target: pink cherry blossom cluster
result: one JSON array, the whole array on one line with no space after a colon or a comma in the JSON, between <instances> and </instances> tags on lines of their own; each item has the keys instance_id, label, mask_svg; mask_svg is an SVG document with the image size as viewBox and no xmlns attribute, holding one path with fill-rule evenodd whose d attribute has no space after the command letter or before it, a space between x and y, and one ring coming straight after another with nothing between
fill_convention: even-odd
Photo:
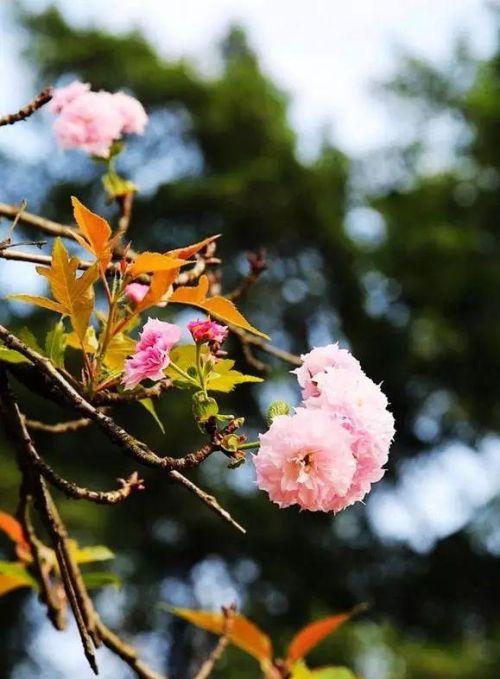
<instances>
[{"instance_id":1,"label":"pink cherry blossom cluster","mask_svg":"<svg viewBox=\"0 0 500 679\"><path fill-rule=\"evenodd\" d=\"M68 86L56 89L49 108L57 117L53 127L59 146L64 149L81 149L93 155L105 158L109 157L110 148L113 142L120 139L126 133L142 134L148 121L148 117L142 105L137 99L122 92L112 93L104 91L92 92L88 83L75 81Z\"/></svg>"},{"instance_id":2,"label":"pink cherry blossom cluster","mask_svg":"<svg viewBox=\"0 0 500 679\"><path fill-rule=\"evenodd\" d=\"M177 325L151 318L144 324L134 355L126 361L123 383L126 389L132 389L145 379L156 381L165 378L164 371L170 363L169 351L179 340L181 336L181 330Z\"/></svg>"},{"instance_id":3,"label":"pink cherry blossom cluster","mask_svg":"<svg viewBox=\"0 0 500 679\"><path fill-rule=\"evenodd\" d=\"M274 418L268 431L260 436L260 450L254 458L259 488L268 492L270 499L283 508L295 504L312 511L339 511L360 500L369 492L371 485L382 478L394 432L394 418L387 408L388 402L380 387L368 378L353 355L336 344L314 349L302 357L303 363L295 372L302 391L303 402L292 415L280 415Z\"/></svg>"}]
</instances>

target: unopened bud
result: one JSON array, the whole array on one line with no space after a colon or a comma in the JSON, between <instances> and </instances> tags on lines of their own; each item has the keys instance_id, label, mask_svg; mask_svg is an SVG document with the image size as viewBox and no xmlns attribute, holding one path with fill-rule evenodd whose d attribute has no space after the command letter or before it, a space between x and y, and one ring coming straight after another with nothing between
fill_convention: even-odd
<instances>
[{"instance_id":1,"label":"unopened bud","mask_svg":"<svg viewBox=\"0 0 500 679\"><path fill-rule=\"evenodd\" d=\"M271 424L275 417L282 415L289 415L291 411L289 404L283 401L273 401L270 405L267 411L266 418L269 425Z\"/></svg>"}]
</instances>

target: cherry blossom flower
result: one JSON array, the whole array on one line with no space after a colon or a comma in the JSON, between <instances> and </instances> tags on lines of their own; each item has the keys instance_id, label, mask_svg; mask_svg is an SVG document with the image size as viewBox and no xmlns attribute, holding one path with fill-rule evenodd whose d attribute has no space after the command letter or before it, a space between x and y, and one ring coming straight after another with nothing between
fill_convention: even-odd
<instances>
[{"instance_id":1,"label":"cherry blossom flower","mask_svg":"<svg viewBox=\"0 0 500 679\"><path fill-rule=\"evenodd\" d=\"M228 326L222 325L210 320L198 320L189 323L187 327L191 333L194 341L198 343L205 342L217 342L218 344L222 344L226 338L228 333Z\"/></svg>"},{"instance_id":2,"label":"cherry blossom flower","mask_svg":"<svg viewBox=\"0 0 500 679\"><path fill-rule=\"evenodd\" d=\"M177 325L151 318L145 324L136 347L134 355L126 361L123 382L126 389L132 389L145 379L156 381L164 379L164 371L170 363L169 351L178 342L181 336L181 330Z\"/></svg>"},{"instance_id":3,"label":"cherry blossom flower","mask_svg":"<svg viewBox=\"0 0 500 679\"><path fill-rule=\"evenodd\" d=\"M341 349L338 343L312 349L309 353L301 356L303 363L300 367L293 371L297 376L298 382L302 389L302 395L304 399L318 395L318 390L314 379L316 375L329 367L338 367L356 369L361 369L360 365L356 358L347 350L343 349Z\"/></svg>"},{"instance_id":4,"label":"cherry blossom flower","mask_svg":"<svg viewBox=\"0 0 500 679\"><path fill-rule=\"evenodd\" d=\"M52 112L59 115L53 127L59 146L64 149L80 149L96 156L105 158L109 157L111 145L126 133L142 134L148 121L148 117L141 103L133 97L122 92L113 94L104 91L92 92L88 84L75 81L66 87L55 90L51 107Z\"/></svg>"}]
</instances>

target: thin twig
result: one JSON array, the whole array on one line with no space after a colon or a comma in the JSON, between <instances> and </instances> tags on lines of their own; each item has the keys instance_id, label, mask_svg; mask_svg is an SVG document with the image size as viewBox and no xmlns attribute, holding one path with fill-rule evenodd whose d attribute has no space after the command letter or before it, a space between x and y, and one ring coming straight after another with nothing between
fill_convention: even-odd
<instances>
[{"instance_id":1,"label":"thin twig","mask_svg":"<svg viewBox=\"0 0 500 679\"><path fill-rule=\"evenodd\" d=\"M128 192L115 197L120 209L120 217L118 223L118 228L116 232L116 243L118 244L122 241L128 230L131 220L134 196L134 192Z\"/></svg>"},{"instance_id":2,"label":"thin twig","mask_svg":"<svg viewBox=\"0 0 500 679\"><path fill-rule=\"evenodd\" d=\"M0 118L0 127L14 124L23 120L25 120L51 100L53 95L53 90L51 87L47 87L40 92L30 103L23 107L15 113L5 115Z\"/></svg>"},{"instance_id":3,"label":"thin twig","mask_svg":"<svg viewBox=\"0 0 500 679\"><path fill-rule=\"evenodd\" d=\"M274 346L263 339L255 336L235 326L230 326L231 332L237 336L243 345L251 345L281 360L297 367L302 366L302 359L298 356L287 351Z\"/></svg>"},{"instance_id":4,"label":"thin twig","mask_svg":"<svg viewBox=\"0 0 500 679\"><path fill-rule=\"evenodd\" d=\"M230 637L234 621L234 617L236 610L236 604L233 603L230 607L222 607L223 614L225 619L223 634L214 648L209 657L202 665L194 679L208 679L212 672L215 666L222 656L230 642Z\"/></svg>"},{"instance_id":5,"label":"thin twig","mask_svg":"<svg viewBox=\"0 0 500 679\"><path fill-rule=\"evenodd\" d=\"M236 301L246 295L251 287L255 284L261 275L266 271L268 267L265 250L262 248L256 252L251 252L247 254L247 260L250 266L250 270L241 283L233 292L232 292L225 296L232 301Z\"/></svg>"}]
</instances>

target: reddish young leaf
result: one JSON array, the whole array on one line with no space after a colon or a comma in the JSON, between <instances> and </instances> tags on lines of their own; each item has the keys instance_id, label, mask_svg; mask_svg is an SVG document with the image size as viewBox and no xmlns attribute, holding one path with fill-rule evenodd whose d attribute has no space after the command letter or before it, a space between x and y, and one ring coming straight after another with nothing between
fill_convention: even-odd
<instances>
[{"instance_id":1,"label":"reddish young leaf","mask_svg":"<svg viewBox=\"0 0 500 679\"><path fill-rule=\"evenodd\" d=\"M170 297L169 301L176 303L186 304L200 308L212 316L228 324L236 326L261 337L268 339L268 336L253 327L237 309L235 305L230 301L221 296L207 297L209 285L207 276L203 275L196 286L185 286L177 288Z\"/></svg>"},{"instance_id":2,"label":"reddish young leaf","mask_svg":"<svg viewBox=\"0 0 500 679\"><path fill-rule=\"evenodd\" d=\"M84 237L76 234L77 239L80 245L92 253L99 261L103 270L106 269L111 260L112 254L111 229L107 221L84 206L74 195L71 199L74 210L74 217Z\"/></svg>"},{"instance_id":3,"label":"reddish young leaf","mask_svg":"<svg viewBox=\"0 0 500 679\"><path fill-rule=\"evenodd\" d=\"M233 619L229 638L232 643L256 659L265 667L269 666L273 656L272 645L268 636L253 623L243 616L235 615ZM222 613L192 610L167 606L168 610L178 616L205 630L221 636L224 632L226 619Z\"/></svg>"},{"instance_id":4,"label":"reddish young leaf","mask_svg":"<svg viewBox=\"0 0 500 679\"><path fill-rule=\"evenodd\" d=\"M287 662L291 664L304 657L319 643L327 636L335 630L351 617L353 611L328 617L314 622L307 625L296 634L289 645L287 656Z\"/></svg>"}]
</instances>

